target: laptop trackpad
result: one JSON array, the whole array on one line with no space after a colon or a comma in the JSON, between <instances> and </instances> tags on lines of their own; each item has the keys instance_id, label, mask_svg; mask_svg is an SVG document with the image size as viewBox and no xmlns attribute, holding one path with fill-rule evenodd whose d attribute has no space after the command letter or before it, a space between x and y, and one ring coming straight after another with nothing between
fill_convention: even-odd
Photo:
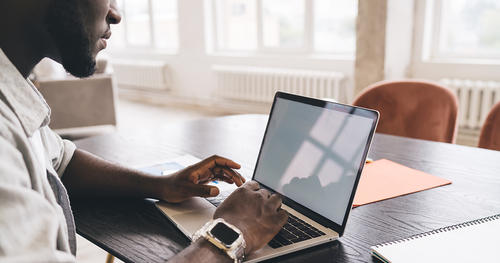
<instances>
[{"instance_id":1,"label":"laptop trackpad","mask_svg":"<svg viewBox=\"0 0 500 263\"><path fill-rule=\"evenodd\" d=\"M205 199L198 197L193 197L183 202L174 204L161 201L157 202L156 204L166 215L171 216L178 214L186 213L194 211L197 211L209 208L216 208Z\"/></svg>"},{"instance_id":2,"label":"laptop trackpad","mask_svg":"<svg viewBox=\"0 0 500 263\"><path fill-rule=\"evenodd\" d=\"M176 224L179 229L186 235L190 237L207 222L212 219L214 213L216 208L213 205L203 198L196 197L188 200L184 202L177 204L172 204L161 201L157 202L156 205L163 213L169 217L172 222Z\"/></svg>"}]
</instances>

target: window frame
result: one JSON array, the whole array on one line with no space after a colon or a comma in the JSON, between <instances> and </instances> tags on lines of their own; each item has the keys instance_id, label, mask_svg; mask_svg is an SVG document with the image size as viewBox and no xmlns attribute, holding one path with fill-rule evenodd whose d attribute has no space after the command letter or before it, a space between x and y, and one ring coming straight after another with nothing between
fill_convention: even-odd
<instances>
[{"instance_id":1,"label":"window frame","mask_svg":"<svg viewBox=\"0 0 500 263\"><path fill-rule=\"evenodd\" d=\"M307 56L316 56L320 55L325 57L334 59L338 58L343 59L354 59L355 55L355 50L351 53L331 51L333 52L316 50L314 46L314 14L315 0L303 0L304 4L304 37L303 46L295 48L277 47L268 47L264 45L263 34L263 0L254 0L256 5L256 30L257 34L256 39L256 48L253 50L243 50L227 48L221 48L219 41L220 33L218 29L218 17L216 0L212 0L209 2L210 8L210 19L208 19L211 25L209 29L213 32L211 39L210 38L213 53L235 55L251 55L255 56L261 55L265 56L270 55Z\"/></svg>"},{"instance_id":2,"label":"window frame","mask_svg":"<svg viewBox=\"0 0 500 263\"><path fill-rule=\"evenodd\" d=\"M429 39L426 41L428 46L423 48L428 50L427 51L424 58L426 60L436 61L440 60L455 61L489 60L492 61L498 60L500 63L500 52L496 53L480 52L461 52L445 51L442 49L443 41L444 22L443 11L444 0L427 0L425 4L425 12L424 16L426 21L433 21L424 25L424 33Z\"/></svg>"},{"instance_id":3,"label":"window frame","mask_svg":"<svg viewBox=\"0 0 500 263\"><path fill-rule=\"evenodd\" d=\"M414 2L414 16L413 25L414 29L413 34L413 44L410 62L407 69L409 78L416 78L438 80L445 78L451 78L500 81L500 59L462 58L450 58L436 57L431 54L432 41L431 28L435 18L431 9L434 8L434 0L419 0Z\"/></svg>"},{"instance_id":4,"label":"window frame","mask_svg":"<svg viewBox=\"0 0 500 263\"><path fill-rule=\"evenodd\" d=\"M153 0L147 0L148 10L148 25L150 33L149 36L148 44L134 44L130 42L128 36L129 26L127 18L126 10L127 0L122 0L121 2L120 11L123 17L121 23L123 26L123 40L124 42L123 46L119 46L113 47L116 53L120 53L130 51L137 51L144 52L144 49L148 49L151 50L145 53L157 53L172 54L177 53L179 45L179 39L177 39L176 48L167 47L169 48L158 47L155 34L157 29L154 22L155 18L154 10L153 5ZM179 22L178 5L178 0L173 0L176 1L177 10L177 20ZM179 23L177 22L177 34L179 34Z\"/></svg>"}]
</instances>

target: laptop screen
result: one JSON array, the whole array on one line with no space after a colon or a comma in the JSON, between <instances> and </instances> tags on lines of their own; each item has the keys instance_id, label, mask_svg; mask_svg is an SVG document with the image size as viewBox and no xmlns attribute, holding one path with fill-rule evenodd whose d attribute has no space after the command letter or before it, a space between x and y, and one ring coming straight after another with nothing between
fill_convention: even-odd
<instances>
[{"instance_id":1,"label":"laptop screen","mask_svg":"<svg viewBox=\"0 0 500 263\"><path fill-rule=\"evenodd\" d=\"M362 168L377 119L372 116L355 115L355 111L368 111L363 109L338 104L322 102L323 106L317 106L297 101L285 99L277 96L275 101L261 149L254 175L255 180L320 215L342 226L352 203L351 196L357 182L358 172ZM342 110L335 109L342 106Z\"/></svg>"}]
</instances>

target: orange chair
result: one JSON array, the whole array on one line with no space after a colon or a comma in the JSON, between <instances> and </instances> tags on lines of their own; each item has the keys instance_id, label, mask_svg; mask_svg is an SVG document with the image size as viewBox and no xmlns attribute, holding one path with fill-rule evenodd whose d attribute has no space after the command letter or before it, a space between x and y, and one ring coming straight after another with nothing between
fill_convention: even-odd
<instances>
[{"instance_id":1,"label":"orange chair","mask_svg":"<svg viewBox=\"0 0 500 263\"><path fill-rule=\"evenodd\" d=\"M438 84L432 82L415 80L405 80L401 81L384 81L373 84L364 90L355 100L353 105L374 109L380 111L380 118L377 132L407 137L441 142L454 143L456 134L458 103L456 96L448 89Z\"/></svg>"},{"instance_id":2,"label":"orange chair","mask_svg":"<svg viewBox=\"0 0 500 263\"><path fill-rule=\"evenodd\" d=\"M500 150L500 102L494 105L494 106L489 113L481 130L478 147L495 150Z\"/></svg>"}]
</instances>

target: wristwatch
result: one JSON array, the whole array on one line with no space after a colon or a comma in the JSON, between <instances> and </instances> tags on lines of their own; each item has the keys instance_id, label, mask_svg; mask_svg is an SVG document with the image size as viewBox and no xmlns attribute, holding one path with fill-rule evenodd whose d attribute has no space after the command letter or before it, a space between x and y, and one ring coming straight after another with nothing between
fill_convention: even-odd
<instances>
[{"instance_id":1,"label":"wristwatch","mask_svg":"<svg viewBox=\"0 0 500 263\"><path fill-rule=\"evenodd\" d=\"M236 227L228 223L222 218L217 218L219 219L212 220L208 222L200 229L194 234L192 240L193 242L202 237L207 240L218 248L225 252L236 263L240 263L244 258L244 252L246 245L242 232Z\"/></svg>"}]
</instances>

